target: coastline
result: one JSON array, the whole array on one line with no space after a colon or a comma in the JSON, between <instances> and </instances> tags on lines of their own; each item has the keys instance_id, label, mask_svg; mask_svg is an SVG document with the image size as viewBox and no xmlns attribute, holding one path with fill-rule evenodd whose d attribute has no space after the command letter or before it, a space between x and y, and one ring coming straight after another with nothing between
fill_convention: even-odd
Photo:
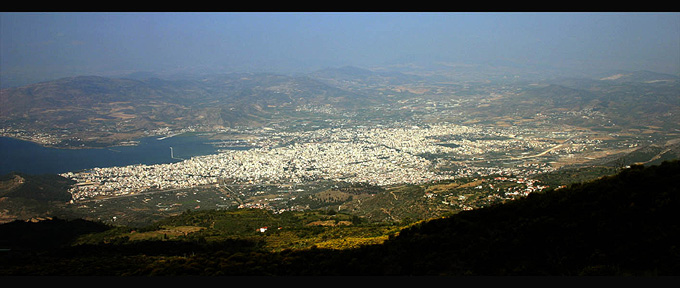
<instances>
[{"instance_id":1,"label":"coastline","mask_svg":"<svg viewBox=\"0 0 680 288\"><path fill-rule=\"evenodd\" d=\"M141 138L125 142L127 145L114 145L103 147L63 147L59 145L47 145L17 137L0 136L0 174L4 174L12 172L21 172L29 174L57 174L72 171L78 171L98 167L105 167L122 166L138 164L158 164L175 162L180 158L188 158L196 156L219 153L219 148L209 144L206 138L197 136L184 138L173 137L160 141L154 136ZM174 158L171 157L169 146L174 147Z\"/></svg>"}]
</instances>

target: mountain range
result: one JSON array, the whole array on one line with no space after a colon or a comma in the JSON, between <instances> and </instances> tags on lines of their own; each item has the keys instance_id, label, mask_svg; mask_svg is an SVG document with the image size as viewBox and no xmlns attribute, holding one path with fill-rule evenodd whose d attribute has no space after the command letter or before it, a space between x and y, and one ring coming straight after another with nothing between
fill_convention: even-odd
<instances>
[{"instance_id":1,"label":"mountain range","mask_svg":"<svg viewBox=\"0 0 680 288\"><path fill-rule=\"evenodd\" d=\"M167 80L156 78L133 79L84 76L61 79L13 88L1 89L0 94L0 120L3 125L32 130L51 130L91 131L93 126L110 133L131 133L140 129L150 129L166 127L175 128L194 126L209 127L232 127L242 125L261 125L275 113L286 113L295 118L295 109L305 105L330 106L336 109L353 110L377 104L394 103L386 95L391 93L409 97L425 97L444 87L450 87L452 83L433 80L446 75L429 76L396 72L374 71L353 67L342 67L322 70L307 75L293 76L259 73L239 73L207 76L177 80ZM677 119L679 77L645 71L638 72L619 73L598 79L561 79L536 84L524 83L517 95L501 99L497 106L507 110L522 105L532 107L531 111L550 109L579 110L588 107L621 115L631 111L653 118L671 114L671 119ZM413 93L416 88L429 92ZM471 85L464 82L452 85Z\"/></svg>"},{"instance_id":2,"label":"mountain range","mask_svg":"<svg viewBox=\"0 0 680 288\"><path fill-rule=\"evenodd\" d=\"M512 83L456 82L444 72L435 75L369 70L353 66L320 70L306 75L294 76L260 73L237 73L168 80L157 78L132 79L85 76L66 78L19 87L0 90L0 123L3 127L37 133L59 134L61 138L97 139L101 146L139 137L142 132L163 128L178 130L190 127L207 130L229 127L266 125L274 117L300 118L309 116L309 112L300 112L302 107L324 107L342 111L355 111L378 105L397 105L397 100L436 97L463 99L469 95L480 97L474 101L487 101L488 105L463 107L480 117L506 115L527 117L539 113L593 109L625 125L640 124L640 120L650 125L676 129L680 119L680 105L677 94L679 81L677 76L644 71L613 74L599 79L563 78L536 83L528 80L518 80ZM517 88L501 97L489 97L489 89L510 90L502 85Z\"/></svg>"}]
</instances>

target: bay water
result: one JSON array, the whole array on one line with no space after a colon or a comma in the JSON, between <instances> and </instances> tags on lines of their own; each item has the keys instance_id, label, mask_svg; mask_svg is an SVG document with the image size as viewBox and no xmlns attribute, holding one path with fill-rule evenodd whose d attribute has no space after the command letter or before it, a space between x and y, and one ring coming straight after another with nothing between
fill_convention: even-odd
<instances>
[{"instance_id":1,"label":"bay water","mask_svg":"<svg viewBox=\"0 0 680 288\"><path fill-rule=\"evenodd\" d=\"M104 148L80 149L62 149L45 147L35 143L7 137L0 137L0 175L12 172L20 172L30 174L57 174L71 171L75 172L100 167L124 166L138 164L150 165L155 164L171 163L198 156L218 153L218 149L210 144L210 140L193 134L176 136L167 138L149 137L138 139L139 144L135 146L119 146Z\"/></svg>"}]
</instances>

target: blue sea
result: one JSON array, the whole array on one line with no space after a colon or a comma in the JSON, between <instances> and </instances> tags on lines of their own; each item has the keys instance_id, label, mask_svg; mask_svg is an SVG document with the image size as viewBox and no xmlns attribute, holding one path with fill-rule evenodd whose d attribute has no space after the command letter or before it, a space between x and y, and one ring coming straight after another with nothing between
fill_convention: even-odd
<instances>
[{"instance_id":1,"label":"blue sea","mask_svg":"<svg viewBox=\"0 0 680 288\"><path fill-rule=\"evenodd\" d=\"M99 167L123 166L137 164L144 164L149 165L182 161L178 158L188 159L192 157L218 153L217 148L210 144L210 140L198 136L185 134L167 138L161 140L157 137L149 137L138 139L139 144L135 146L118 146L106 148L88 149L61 149L44 147L36 143L5 137L0 137L0 175L12 172L21 172L29 174L55 174L73 171L79 171ZM175 158L171 158L171 150L172 146L172 153Z\"/></svg>"}]
</instances>

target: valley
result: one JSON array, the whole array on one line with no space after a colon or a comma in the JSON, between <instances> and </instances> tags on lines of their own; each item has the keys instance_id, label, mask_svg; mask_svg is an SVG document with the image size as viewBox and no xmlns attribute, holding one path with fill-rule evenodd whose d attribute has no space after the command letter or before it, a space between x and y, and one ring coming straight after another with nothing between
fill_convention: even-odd
<instances>
[{"instance_id":1,"label":"valley","mask_svg":"<svg viewBox=\"0 0 680 288\"><path fill-rule=\"evenodd\" d=\"M680 274L680 190L680 12L561 13L375 12L296 11L276 12L0 12L0 244L0 275L28 284L35 279L72 285L76 279L62 276L100 276L140 284L143 279L160 286L165 275L172 284L196 285L202 279L231 285L232 278L262 285L267 279L247 276L397 276L395 285L410 277L419 285L426 279L403 276L625 276L649 279ZM286 277L271 277L272 284L282 285Z\"/></svg>"},{"instance_id":2,"label":"valley","mask_svg":"<svg viewBox=\"0 0 680 288\"><path fill-rule=\"evenodd\" d=\"M677 76L642 72L596 79L562 79L506 80L445 78L448 70L441 71L437 80L424 74L375 72L346 66L297 77L268 74L239 74L206 76L200 81L141 80L79 77L2 90L2 101L13 109L3 110L2 136L26 139L47 146L64 149L138 145L140 137L166 138L184 134L196 135L219 152L160 164L95 167L60 174L75 183L69 190L71 202L58 204L63 214L124 225L143 225L186 210L261 208L277 213L315 209L345 210L378 221L398 221L427 218L502 202L571 183L569 178L545 176L582 169L583 181L614 173L621 168L635 163L654 164L679 157L680 107L677 102ZM395 195L395 191L405 192L417 202L389 202L380 195ZM429 207L424 214L395 212L410 205ZM36 100L32 107L11 100L30 94ZM353 193L341 192L340 187L356 187ZM44 103L52 103L53 109L37 109ZM168 147L157 146L171 157Z\"/></svg>"}]
</instances>

